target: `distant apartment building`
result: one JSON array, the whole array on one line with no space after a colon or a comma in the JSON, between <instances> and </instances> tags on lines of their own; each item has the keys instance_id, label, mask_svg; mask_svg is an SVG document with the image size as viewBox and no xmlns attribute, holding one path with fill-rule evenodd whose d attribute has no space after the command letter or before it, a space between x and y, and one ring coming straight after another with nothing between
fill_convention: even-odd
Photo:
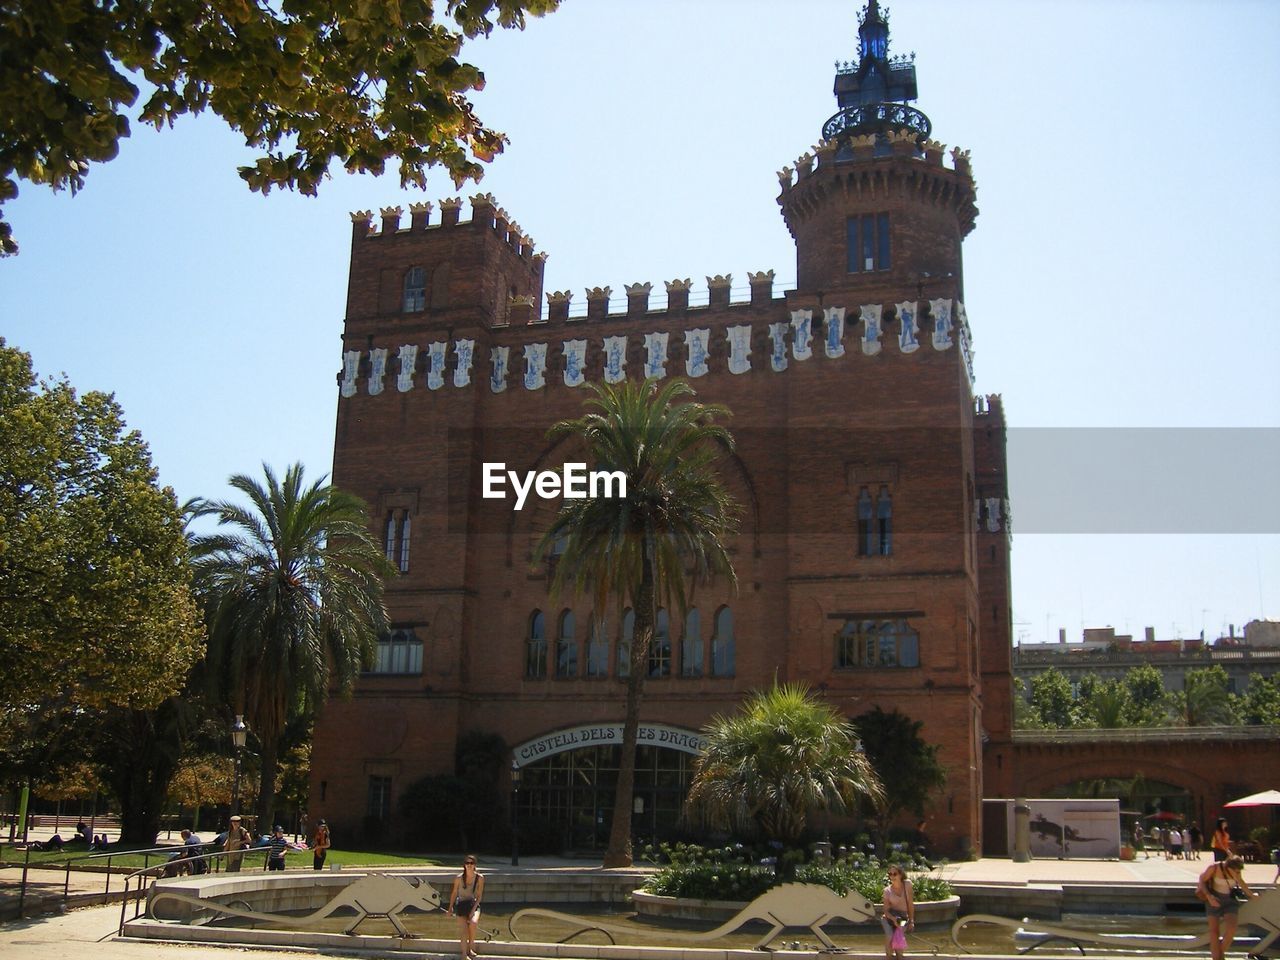
<instances>
[{"instance_id":1,"label":"distant apartment building","mask_svg":"<svg viewBox=\"0 0 1280 960\"><path fill-rule=\"evenodd\" d=\"M1202 638L1156 640L1154 627L1146 627L1142 641L1135 640L1132 635L1117 634L1113 627L1084 629L1081 642L1066 642L1065 630L1060 630L1058 643L1022 644L1014 647L1012 663L1016 689L1029 699L1032 679L1052 667L1065 674L1076 691L1085 674L1093 674L1103 679L1121 678L1134 666L1150 664L1160 670L1167 690L1183 690L1187 671L1219 665L1227 672L1230 692L1243 694L1253 676L1280 677L1280 621L1255 620L1248 623L1240 635L1232 625L1227 635L1208 643Z\"/></svg>"}]
</instances>

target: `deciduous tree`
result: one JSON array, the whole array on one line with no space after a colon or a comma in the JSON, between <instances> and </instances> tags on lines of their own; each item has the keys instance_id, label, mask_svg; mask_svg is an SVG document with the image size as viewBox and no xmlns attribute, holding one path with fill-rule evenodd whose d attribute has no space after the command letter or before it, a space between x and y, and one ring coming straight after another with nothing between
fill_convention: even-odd
<instances>
[{"instance_id":1,"label":"deciduous tree","mask_svg":"<svg viewBox=\"0 0 1280 960\"><path fill-rule=\"evenodd\" d=\"M162 129L180 116L211 110L265 155L239 172L253 191L285 186L313 195L335 160L350 172L382 173L388 161L396 161L402 185L424 186L426 169L440 164L458 184L482 177L480 164L501 150L507 138L476 117L468 95L484 87L483 73L459 58L465 40L490 33L494 27L523 27L526 14L538 16L556 9L559 0L397 0L282 0L133 0L113 3L78 0L17 0L0 5L0 179L0 204L17 196L17 179L76 191L83 186L91 163L113 160L134 119ZM0 253L17 252L9 224L0 221ZM144 96L133 118L128 111Z\"/></svg>"},{"instance_id":2,"label":"deciduous tree","mask_svg":"<svg viewBox=\"0 0 1280 960\"><path fill-rule=\"evenodd\" d=\"M927 742L920 734L924 725L895 709L887 712L877 706L855 718L854 724L867 757L883 783L883 800L878 808L886 825L900 812L909 810L923 818L929 797L946 785L946 771L937 758L939 746Z\"/></svg>"},{"instance_id":3,"label":"deciduous tree","mask_svg":"<svg viewBox=\"0 0 1280 960\"><path fill-rule=\"evenodd\" d=\"M1268 678L1255 674L1251 679L1246 692L1238 698L1237 713L1243 723L1253 725L1280 725L1280 682L1273 678Z\"/></svg>"},{"instance_id":4,"label":"deciduous tree","mask_svg":"<svg viewBox=\"0 0 1280 960\"><path fill-rule=\"evenodd\" d=\"M120 408L111 396L94 392L78 395L64 379L36 384L29 356L0 342L0 664L0 741L21 737L20 731L39 718L116 706L146 710L177 691L202 650L203 630L191 590L191 572L182 521L172 490L158 488L147 445L136 431L127 431Z\"/></svg>"}]
</instances>

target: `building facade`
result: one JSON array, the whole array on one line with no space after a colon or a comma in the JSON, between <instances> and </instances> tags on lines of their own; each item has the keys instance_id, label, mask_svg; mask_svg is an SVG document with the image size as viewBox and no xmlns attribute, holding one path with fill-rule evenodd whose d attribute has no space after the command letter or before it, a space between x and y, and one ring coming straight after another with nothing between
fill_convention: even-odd
<instances>
[{"instance_id":1,"label":"building facade","mask_svg":"<svg viewBox=\"0 0 1280 960\"><path fill-rule=\"evenodd\" d=\"M1151 665L1160 671L1166 690L1184 691L1187 672L1218 666L1226 673L1229 693L1243 694L1255 678L1275 679L1280 676L1280 644L1274 640L1270 621L1250 621L1243 636L1237 636L1233 625L1229 634L1209 644L1201 638L1165 640L1156 640L1154 628L1146 627L1144 640L1136 641L1131 635L1117 634L1112 627L1085 629L1081 643L1066 643L1064 631L1060 631L1061 643L1021 644L1013 647L1012 666L1016 691L1029 702L1034 678L1052 668L1065 675L1077 696L1083 678L1091 674L1102 680L1121 680L1134 666Z\"/></svg>"},{"instance_id":2,"label":"building facade","mask_svg":"<svg viewBox=\"0 0 1280 960\"><path fill-rule=\"evenodd\" d=\"M707 303L692 304L689 279L668 280L665 309L651 309L649 282L627 286L625 309L611 310L607 286L587 289L585 315L575 315L568 292L543 292L545 259L489 194L472 197L469 222L461 219L461 200L412 207L407 227L398 208L354 214L333 481L366 500L398 574L386 586L393 629L350 700L331 699L315 729L310 806L345 835L398 829L397 797L424 775L453 773L457 740L471 731L499 735L520 768L523 814L555 825L564 848L600 848L607 838L632 621L630 611L594 611L583 597L550 597L550 560L535 563L535 548L559 502L486 498L485 470L551 471L576 458L568 442L547 440L550 425L582 414L586 383L685 376L701 399L729 406L737 449L721 464L725 483L741 507L740 530L731 551L739 586L700 588L687 615L660 610L644 700L633 826L637 837L663 837L675 830L703 725L772 681L804 681L852 718L877 705L921 720L949 774L930 816L930 835L948 851L979 847L983 791L1004 793L1012 775L1008 508L1000 398L974 396L960 246L978 215L968 154L933 140L929 118L906 103L916 96L914 64L888 53L888 26L873 0L861 16L858 59L837 69L837 108L817 146L779 173L781 212L796 244L797 289L775 294L772 270L750 273L750 299L734 301L730 277L709 277Z\"/></svg>"}]
</instances>

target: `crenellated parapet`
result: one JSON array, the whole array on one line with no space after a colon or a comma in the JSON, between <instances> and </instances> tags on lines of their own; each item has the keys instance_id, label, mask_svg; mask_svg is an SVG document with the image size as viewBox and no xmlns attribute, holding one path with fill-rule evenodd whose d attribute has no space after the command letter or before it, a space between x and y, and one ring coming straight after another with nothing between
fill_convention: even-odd
<instances>
[{"instance_id":1,"label":"crenellated parapet","mask_svg":"<svg viewBox=\"0 0 1280 960\"><path fill-rule=\"evenodd\" d=\"M824 141L796 159L794 168L785 165L778 173L781 190L778 201L793 238L799 225L818 214L833 196L886 203L901 200L913 200L952 210L958 218L963 236L973 229L977 215L976 189L968 150L952 149L948 166L945 144L903 131L895 131L878 138L871 135L852 137L838 144Z\"/></svg>"}]
</instances>

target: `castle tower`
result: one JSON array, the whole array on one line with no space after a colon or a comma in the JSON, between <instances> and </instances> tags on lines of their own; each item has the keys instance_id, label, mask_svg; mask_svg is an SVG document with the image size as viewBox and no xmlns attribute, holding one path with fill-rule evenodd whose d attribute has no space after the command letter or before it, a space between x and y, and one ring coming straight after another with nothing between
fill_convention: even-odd
<instances>
[{"instance_id":1,"label":"castle tower","mask_svg":"<svg viewBox=\"0 0 1280 960\"><path fill-rule=\"evenodd\" d=\"M883 290L914 293L920 299L963 298L961 241L973 228L976 216L975 187L966 152L953 151L953 167L943 166L943 145L930 139L932 126L926 114L908 104L917 94L914 57L889 57L889 25L875 0L863 12L857 62L838 64L833 88L839 109L824 125L816 159L808 154L798 160L794 183L789 169L782 170L782 213L797 245L797 279L800 292L847 292L869 298Z\"/></svg>"}]
</instances>

